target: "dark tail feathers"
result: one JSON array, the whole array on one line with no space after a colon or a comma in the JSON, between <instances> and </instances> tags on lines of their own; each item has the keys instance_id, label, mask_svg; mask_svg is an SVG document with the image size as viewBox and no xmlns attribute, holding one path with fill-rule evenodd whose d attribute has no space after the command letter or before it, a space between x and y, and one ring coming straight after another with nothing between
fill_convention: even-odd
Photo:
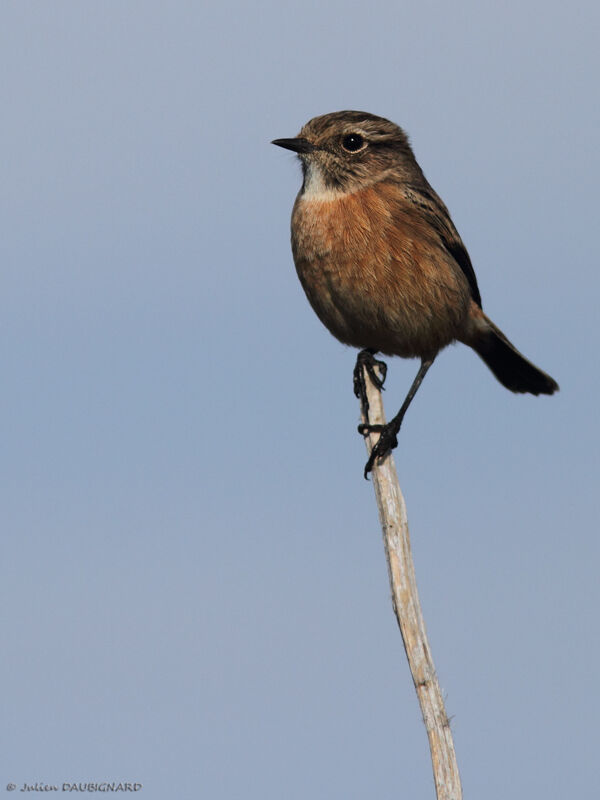
<instances>
[{"instance_id":1,"label":"dark tail feathers","mask_svg":"<svg viewBox=\"0 0 600 800\"><path fill-rule=\"evenodd\" d=\"M550 395L557 391L559 387L555 380L539 369L524 357L489 319L485 318L490 327L483 331L472 346L497 378L506 388L517 393L546 394Z\"/></svg>"}]
</instances>

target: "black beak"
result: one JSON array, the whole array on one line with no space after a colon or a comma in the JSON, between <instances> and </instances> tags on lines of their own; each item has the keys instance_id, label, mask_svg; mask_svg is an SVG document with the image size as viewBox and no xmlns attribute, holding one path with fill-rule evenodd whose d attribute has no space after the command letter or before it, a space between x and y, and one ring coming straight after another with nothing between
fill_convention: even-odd
<instances>
[{"instance_id":1,"label":"black beak","mask_svg":"<svg viewBox=\"0 0 600 800\"><path fill-rule=\"evenodd\" d=\"M272 144L282 147L300 154L310 153L317 149L316 146L306 139L302 138L284 138L282 139L277 139L272 141Z\"/></svg>"}]
</instances>

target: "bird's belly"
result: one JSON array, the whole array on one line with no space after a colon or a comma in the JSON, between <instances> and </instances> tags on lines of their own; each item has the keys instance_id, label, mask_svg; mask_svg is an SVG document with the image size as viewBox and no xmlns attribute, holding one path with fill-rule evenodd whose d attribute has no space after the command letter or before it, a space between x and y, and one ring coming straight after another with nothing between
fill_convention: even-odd
<instances>
[{"instance_id":1,"label":"bird's belly","mask_svg":"<svg viewBox=\"0 0 600 800\"><path fill-rule=\"evenodd\" d=\"M364 197L366 191L327 203L296 201L292 223L292 246L298 275L312 307L330 332L343 343L358 347L371 347L383 353L411 357L431 357L458 336L466 315L469 299L468 289L447 260L443 251L408 220L391 218L378 196Z\"/></svg>"}]
</instances>

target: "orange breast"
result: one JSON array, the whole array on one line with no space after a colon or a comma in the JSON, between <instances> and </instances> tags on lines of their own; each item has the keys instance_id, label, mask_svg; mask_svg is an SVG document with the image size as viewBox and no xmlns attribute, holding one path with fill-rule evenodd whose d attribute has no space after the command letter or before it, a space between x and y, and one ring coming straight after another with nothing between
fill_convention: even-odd
<instances>
[{"instance_id":1,"label":"orange breast","mask_svg":"<svg viewBox=\"0 0 600 800\"><path fill-rule=\"evenodd\" d=\"M465 277L418 209L407 201L393 184L381 183L358 192L325 199L308 199L299 194L295 204L292 219L292 246L297 272L309 300L320 319L341 342L359 347L372 347L383 353L405 356L429 357L455 339L464 325L470 298L469 288Z\"/></svg>"}]
</instances>

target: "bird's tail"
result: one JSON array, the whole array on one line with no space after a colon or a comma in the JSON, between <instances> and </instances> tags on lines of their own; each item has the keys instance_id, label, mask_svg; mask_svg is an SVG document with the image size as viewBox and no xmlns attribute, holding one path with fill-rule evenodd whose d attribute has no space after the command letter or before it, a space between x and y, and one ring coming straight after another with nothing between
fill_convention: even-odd
<instances>
[{"instance_id":1,"label":"bird's tail","mask_svg":"<svg viewBox=\"0 0 600 800\"><path fill-rule=\"evenodd\" d=\"M470 343L471 345L501 383L510 390L517 393L546 394L551 395L560 388L556 381L525 358L512 344L506 337L487 317L483 315L486 324L480 326L476 340Z\"/></svg>"}]
</instances>

